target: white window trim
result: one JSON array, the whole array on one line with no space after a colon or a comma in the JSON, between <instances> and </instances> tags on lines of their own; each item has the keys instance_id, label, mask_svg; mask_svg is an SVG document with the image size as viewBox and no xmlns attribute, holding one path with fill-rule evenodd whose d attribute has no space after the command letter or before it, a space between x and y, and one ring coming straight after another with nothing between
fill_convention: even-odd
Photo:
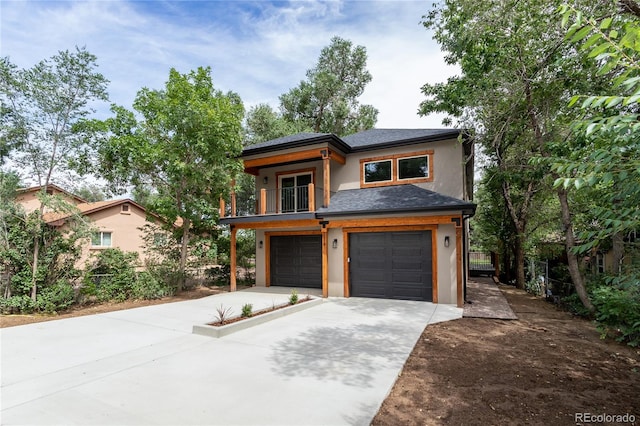
<instances>
[{"instance_id":1,"label":"white window trim","mask_svg":"<svg viewBox=\"0 0 640 426\"><path fill-rule=\"evenodd\" d=\"M100 234L100 245L94 245L93 242L93 234L91 237L91 248L110 248L114 247L113 242L113 231L105 230L101 230L94 233L95 234ZM110 245L103 245L104 235L102 235L109 232L110 236Z\"/></svg>"}]
</instances>

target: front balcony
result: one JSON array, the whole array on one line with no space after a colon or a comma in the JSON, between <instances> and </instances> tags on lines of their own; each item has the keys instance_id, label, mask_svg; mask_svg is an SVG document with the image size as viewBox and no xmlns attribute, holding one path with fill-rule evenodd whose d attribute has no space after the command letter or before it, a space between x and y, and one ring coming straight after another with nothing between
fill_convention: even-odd
<instances>
[{"instance_id":1,"label":"front balcony","mask_svg":"<svg viewBox=\"0 0 640 426\"><path fill-rule=\"evenodd\" d=\"M267 189L263 188L253 194L243 195L232 192L228 203L223 199L220 200L220 217L228 217L249 216L315 212L317 207L328 205L328 200L325 201L326 194L323 188L317 187L312 183L301 186L292 186L273 189ZM334 194L329 193L329 197Z\"/></svg>"}]
</instances>

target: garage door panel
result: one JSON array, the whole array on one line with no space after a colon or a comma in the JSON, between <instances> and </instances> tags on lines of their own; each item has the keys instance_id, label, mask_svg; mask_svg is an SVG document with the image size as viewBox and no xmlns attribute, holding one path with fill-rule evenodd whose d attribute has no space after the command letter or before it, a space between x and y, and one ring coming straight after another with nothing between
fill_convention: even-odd
<instances>
[{"instance_id":1,"label":"garage door panel","mask_svg":"<svg viewBox=\"0 0 640 426\"><path fill-rule=\"evenodd\" d=\"M322 288L322 280L321 235L296 235L294 236L274 236L270 238L270 263L271 285L276 286L314 288Z\"/></svg>"},{"instance_id":2,"label":"garage door panel","mask_svg":"<svg viewBox=\"0 0 640 426\"><path fill-rule=\"evenodd\" d=\"M351 295L358 297L370 297L432 301L432 270L431 231L412 232L404 232L356 233L350 234L350 275ZM375 247L366 247L374 243Z\"/></svg>"}]
</instances>

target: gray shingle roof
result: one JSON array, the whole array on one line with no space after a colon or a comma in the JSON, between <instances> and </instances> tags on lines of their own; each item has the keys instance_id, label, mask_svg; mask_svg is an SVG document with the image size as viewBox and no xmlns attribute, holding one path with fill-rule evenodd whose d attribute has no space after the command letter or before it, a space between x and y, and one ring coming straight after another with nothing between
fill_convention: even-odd
<instances>
[{"instance_id":1,"label":"gray shingle roof","mask_svg":"<svg viewBox=\"0 0 640 426\"><path fill-rule=\"evenodd\" d=\"M472 214L475 212L475 204L444 195L412 185L396 185L390 186L356 189L339 191L332 197L328 208L321 208L316 211L316 216L320 218L331 216L401 212L457 210Z\"/></svg>"},{"instance_id":2,"label":"gray shingle roof","mask_svg":"<svg viewBox=\"0 0 640 426\"><path fill-rule=\"evenodd\" d=\"M343 141L355 151L370 148L388 145L396 145L413 141L438 140L457 138L460 133L459 129L372 129L342 137Z\"/></svg>"},{"instance_id":3,"label":"gray shingle roof","mask_svg":"<svg viewBox=\"0 0 640 426\"><path fill-rule=\"evenodd\" d=\"M371 129L365 131L342 137L329 133L314 133L304 132L275 139L250 146L244 149L243 155L249 155L302 146L328 141L337 146L346 153L370 149L401 145L415 142L432 141L457 138L460 133L459 129Z\"/></svg>"}]
</instances>

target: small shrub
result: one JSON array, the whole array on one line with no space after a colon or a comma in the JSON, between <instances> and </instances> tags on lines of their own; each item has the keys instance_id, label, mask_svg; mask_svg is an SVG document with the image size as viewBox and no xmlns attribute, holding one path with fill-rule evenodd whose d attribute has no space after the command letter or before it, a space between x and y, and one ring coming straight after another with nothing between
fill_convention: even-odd
<instances>
[{"instance_id":1,"label":"small shrub","mask_svg":"<svg viewBox=\"0 0 640 426\"><path fill-rule=\"evenodd\" d=\"M163 297L169 296L174 294L174 288L171 287L166 283L159 280L149 272L145 271L138 273L135 281L132 286L131 296L135 299L141 299L146 300L155 299L159 299Z\"/></svg>"},{"instance_id":2,"label":"small shrub","mask_svg":"<svg viewBox=\"0 0 640 426\"><path fill-rule=\"evenodd\" d=\"M75 302L75 292L73 287L67 280L60 280L50 286L42 288L40 293L37 298L36 306L39 311L50 313L66 310Z\"/></svg>"},{"instance_id":3,"label":"small shrub","mask_svg":"<svg viewBox=\"0 0 640 426\"><path fill-rule=\"evenodd\" d=\"M35 305L30 297L26 295L22 295L20 296L14 296L7 298L0 298L0 313L5 314L16 314L20 313L25 314L34 312Z\"/></svg>"},{"instance_id":4,"label":"small shrub","mask_svg":"<svg viewBox=\"0 0 640 426\"><path fill-rule=\"evenodd\" d=\"M289 299L289 304L291 305L295 305L298 301L298 293L296 289L292 289L291 292Z\"/></svg>"},{"instance_id":5,"label":"small shrub","mask_svg":"<svg viewBox=\"0 0 640 426\"><path fill-rule=\"evenodd\" d=\"M221 325L224 325L226 321L228 321L232 314L232 310L230 306L226 308L221 304L220 306L216 308L216 317L218 321Z\"/></svg>"},{"instance_id":6,"label":"small shrub","mask_svg":"<svg viewBox=\"0 0 640 426\"><path fill-rule=\"evenodd\" d=\"M631 346L635 347L640 346L640 292L637 287L635 288L622 289L609 286L600 286L593 291L593 302L597 309L597 315L598 327L601 332L601 337L612 337L619 342L624 342Z\"/></svg>"},{"instance_id":7,"label":"small shrub","mask_svg":"<svg viewBox=\"0 0 640 426\"><path fill-rule=\"evenodd\" d=\"M241 315L241 317L247 318L252 316L253 314L253 308L252 304L248 303L244 305L243 304Z\"/></svg>"},{"instance_id":8,"label":"small shrub","mask_svg":"<svg viewBox=\"0 0 640 426\"><path fill-rule=\"evenodd\" d=\"M225 286L230 284L230 265L223 265L215 266L206 270L205 273L209 283L213 284L215 286Z\"/></svg>"}]
</instances>

